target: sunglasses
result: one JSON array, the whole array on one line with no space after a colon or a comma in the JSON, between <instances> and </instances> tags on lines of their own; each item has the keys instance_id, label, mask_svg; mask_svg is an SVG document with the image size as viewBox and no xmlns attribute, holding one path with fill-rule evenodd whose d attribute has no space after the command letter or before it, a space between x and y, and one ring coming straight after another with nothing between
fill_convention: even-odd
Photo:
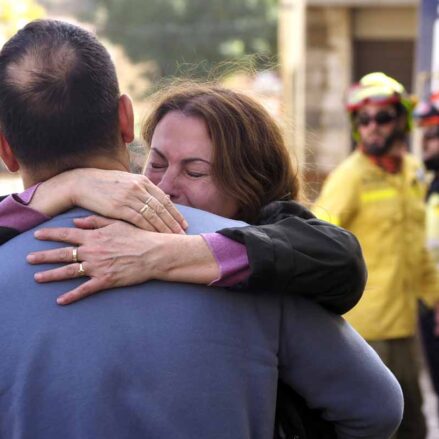
<instances>
[{"instance_id":1,"label":"sunglasses","mask_svg":"<svg viewBox=\"0 0 439 439\"><path fill-rule=\"evenodd\" d=\"M387 111L380 111L374 116L364 113L360 113L357 118L358 124L362 126L367 126L374 121L378 125L383 125L387 124L396 120L396 115Z\"/></svg>"}]
</instances>

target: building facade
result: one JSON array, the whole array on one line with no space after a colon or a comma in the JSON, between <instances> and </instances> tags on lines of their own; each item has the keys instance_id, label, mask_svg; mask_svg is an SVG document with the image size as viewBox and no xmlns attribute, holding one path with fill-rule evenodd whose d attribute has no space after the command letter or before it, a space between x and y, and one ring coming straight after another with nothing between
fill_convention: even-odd
<instances>
[{"instance_id":1,"label":"building facade","mask_svg":"<svg viewBox=\"0 0 439 439\"><path fill-rule=\"evenodd\" d=\"M350 123L344 108L344 96L349 85L367 73L375 71L382 71L402 82L409 92L413 92L416 80L414 76L419 0L304 0L304 47L296 50L303 50L305 62L303 88L293 87L292 93L304 93L303 108L298 105L294 108L294 113L303 112L303 124L295 124L295 129L303 130L304 150L300 154L305 162L307 171L307 181L317 190L323 178L348 155L352 148L352 142L350 134ZM292 0L291 7L297 7L297 0ZM295 38L293 28L290 38ZM286 92L285 99L291 98ZM280 55L285 59L288 54ZM296 80L295 84L302 83Z\"/></svg>"}]
</instances>

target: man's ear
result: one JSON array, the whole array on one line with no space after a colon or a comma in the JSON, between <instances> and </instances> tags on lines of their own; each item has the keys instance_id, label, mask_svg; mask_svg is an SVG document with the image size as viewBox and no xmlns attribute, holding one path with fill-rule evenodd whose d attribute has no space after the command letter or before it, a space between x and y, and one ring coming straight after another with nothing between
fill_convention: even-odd
<instances>
[{"instance_id":1,"label":"man's ear","mask_svg":"<svg viewBox=\"0 0 439 439\"><path fill-rule=\"evenodd\" d=\"M119 124L122 138L125 143L131 143L134 139L134 115L133 106L130 96L123 94L119 99Z\"/></svg>"},{"instance_id":2,"label":"man's ear","mask_svg":"<svg viewBox=\"0 0 439 439\"><path fill-rule=\"evenodd\" d=\"M17 161L13 152L10 146L3 133L0 131L0 156L8 170L11 172L17 172L20 168L18 161Z\"/></svg>"}]
</instances>

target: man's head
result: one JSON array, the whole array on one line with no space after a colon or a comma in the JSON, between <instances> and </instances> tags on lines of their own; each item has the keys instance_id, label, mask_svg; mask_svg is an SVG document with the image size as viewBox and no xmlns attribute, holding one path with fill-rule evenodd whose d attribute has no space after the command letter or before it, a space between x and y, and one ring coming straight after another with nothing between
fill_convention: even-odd
<instances>
[{"instance_id":1,"label":"man's head","mask_svg":"<svg viewBox=\"0 0 439 439\"><path fill-rule=\"evenodd\" d=\"M363 77L358 83L353 85L348 93L347 108L351 115L354 137L362 146L366 153L375 156L382 156L390 153L394 146L404 139L410 128L411 102L406 94L403 86L395 80L382 73L373 73Z\"/></svg>"},{"instance_id":2,"label":"man's head","mask_svg":"<svg viewBox=\"0 0 439 439\"><path fill-rule=\"evenodd\" d=\"M127 160L124 143L132 140L132 108L128 98L120 95L114 66L107 51L92 34L74 25L52 20L42 20L29 23L5 44L0 53L0 154L10 170L20 169L33 182L75 167L94 166L104 158L123 162Z\"/></svg>"}]
</instances>

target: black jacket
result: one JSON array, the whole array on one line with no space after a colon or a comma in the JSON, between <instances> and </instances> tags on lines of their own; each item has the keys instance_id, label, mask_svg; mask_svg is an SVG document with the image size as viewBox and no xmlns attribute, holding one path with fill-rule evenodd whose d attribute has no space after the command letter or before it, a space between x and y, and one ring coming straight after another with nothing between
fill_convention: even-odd
<instances>
[{"instance_id":1,"label":"black jacket","mask_svg":"<svg viewBox=\"0 0 439 439\"><path fill-rule=\"evenodd\" d=\"M266 290L281 293L302 295L320 304L329 310L339 314L349 311L360 299L364 290L367 278L367 271L359 242L353 234L341 228L317 219L310 211L294 201L281 201L271 203L263 208L256 224L241 228L231 228L220 230L219 233L245 245L248 253L251 274L247 281L235 287L241 289Z\"/></svg>"}]
</instances>

